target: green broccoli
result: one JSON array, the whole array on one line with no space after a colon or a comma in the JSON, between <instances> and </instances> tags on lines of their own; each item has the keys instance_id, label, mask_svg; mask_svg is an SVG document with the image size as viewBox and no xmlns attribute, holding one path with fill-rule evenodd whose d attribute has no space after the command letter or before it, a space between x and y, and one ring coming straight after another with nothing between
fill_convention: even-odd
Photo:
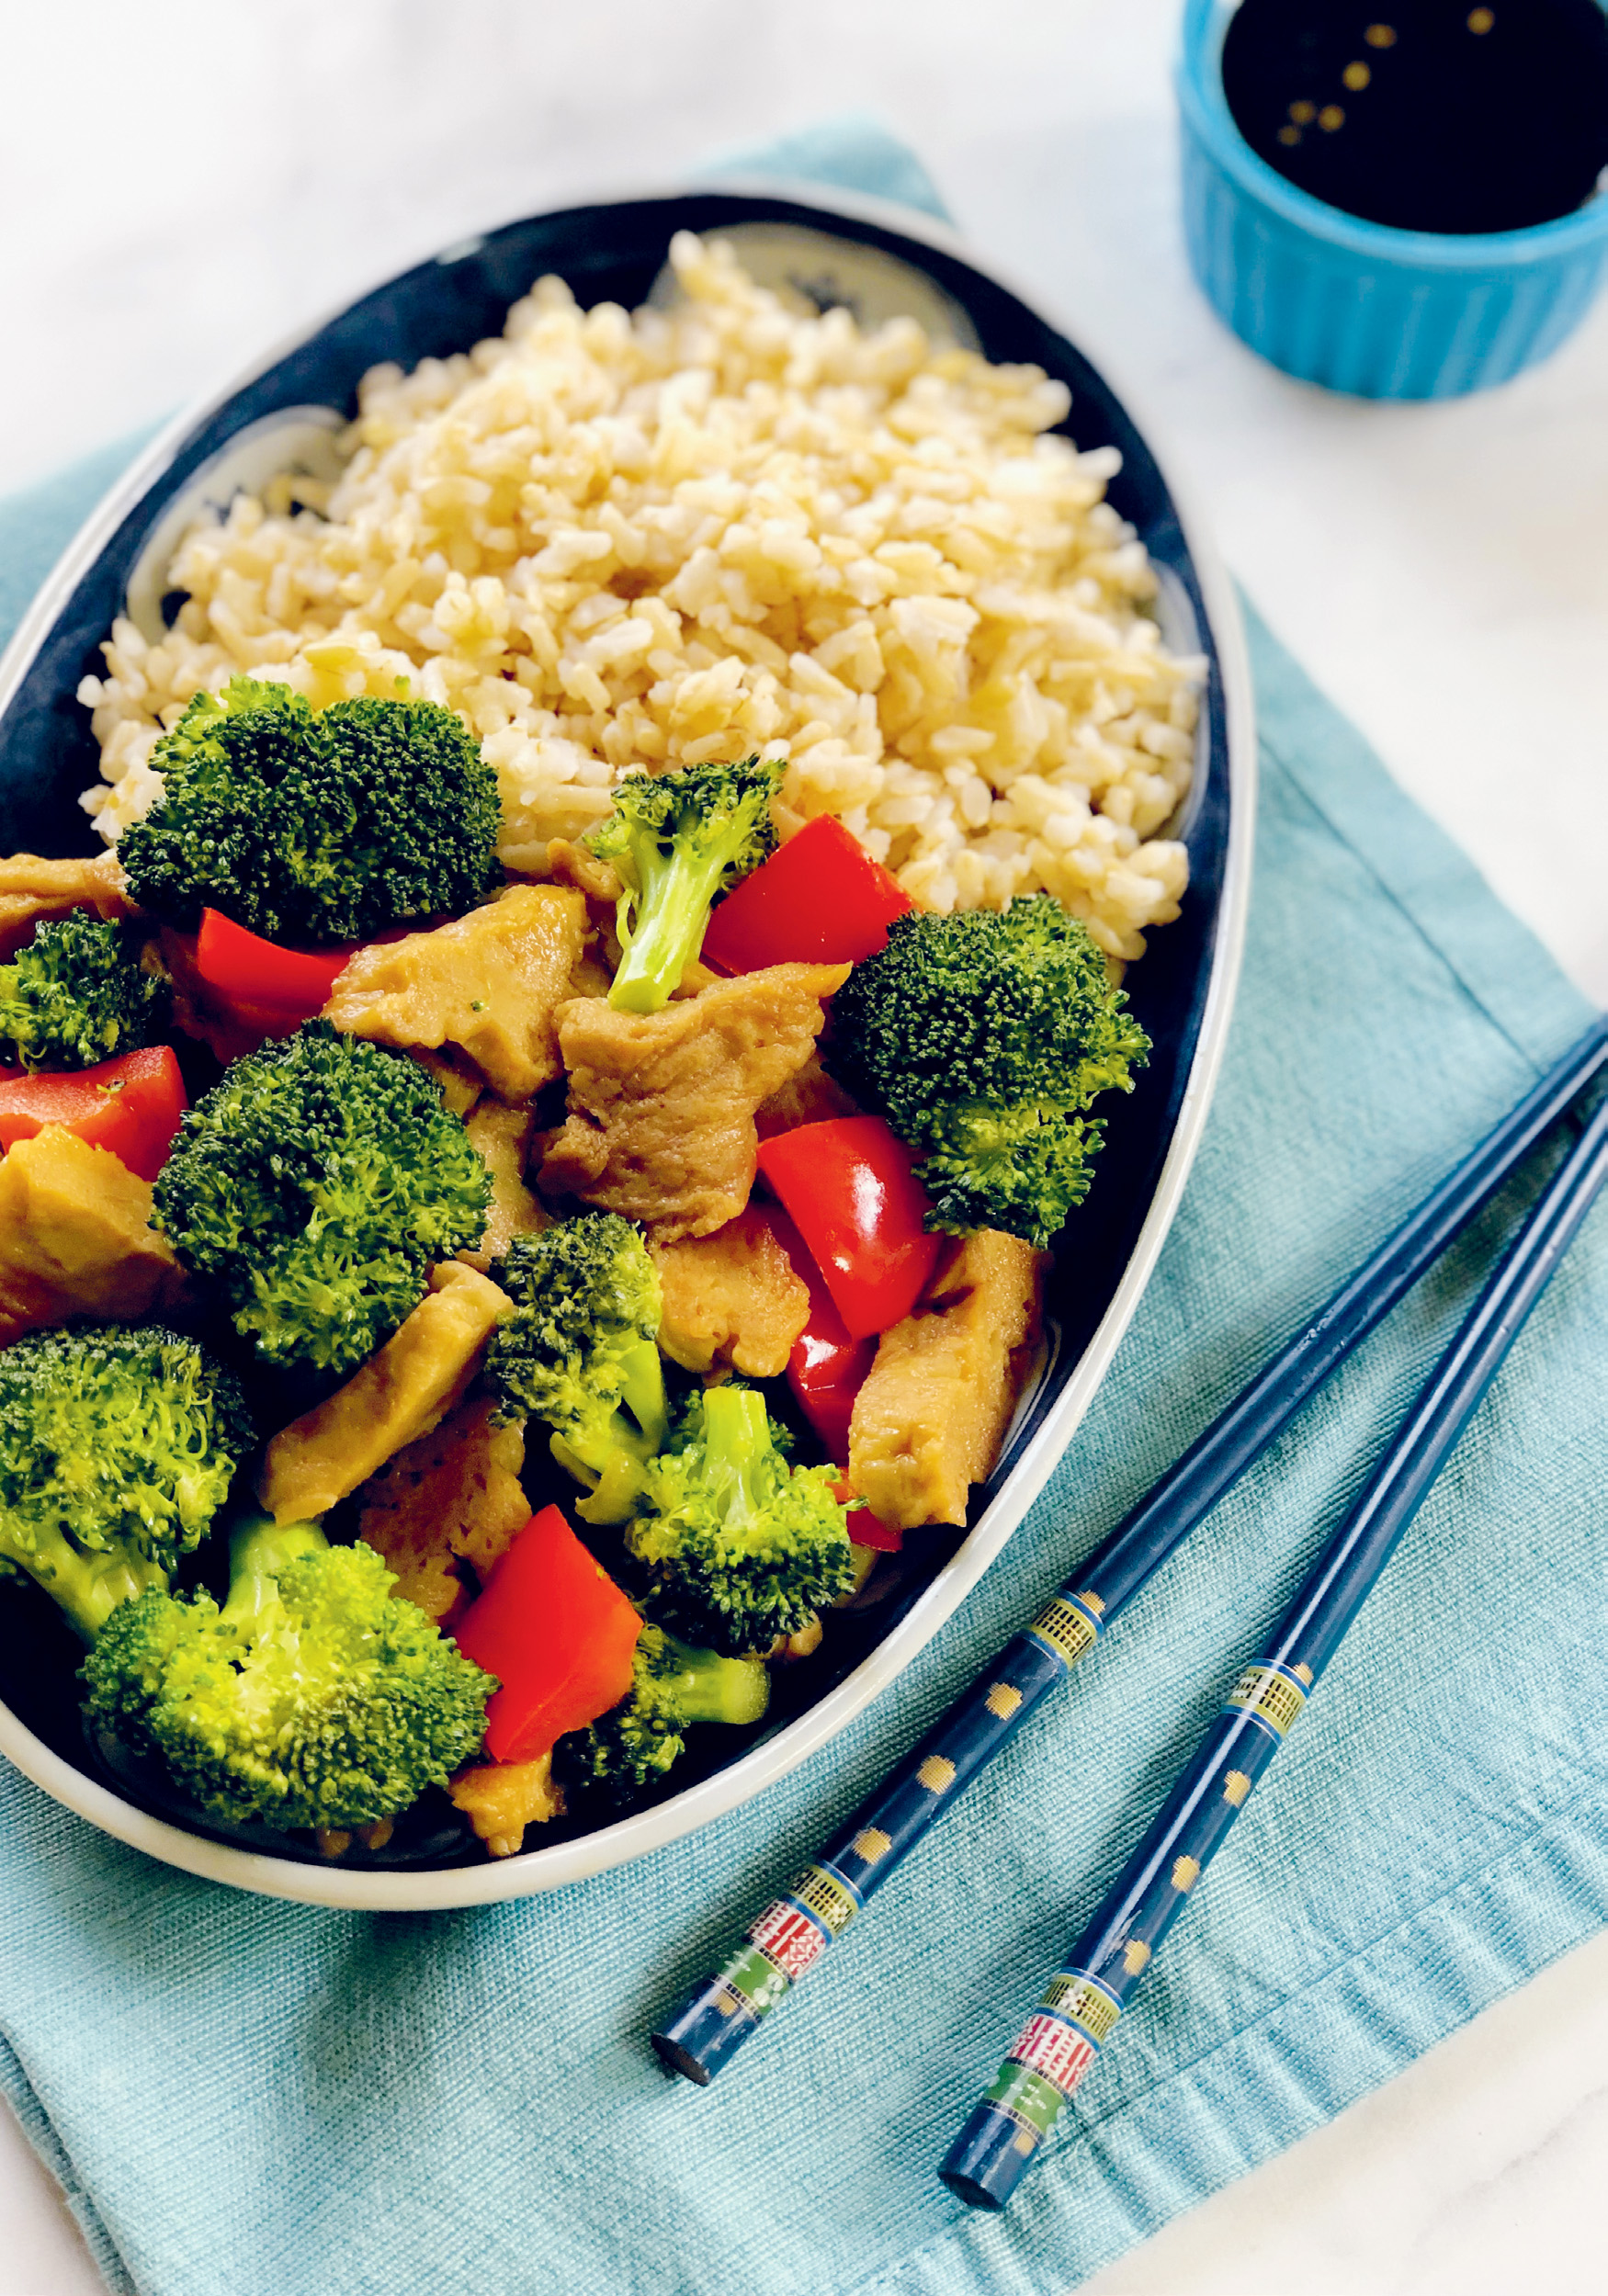
<instances>
[{"instance_id":1,"label":"green broccoli","mask_svg":"<svg viewBox=\"0 0 1608 2296\"><path fill-rule=\"evenodd\" d=\"M74 911L58 922L45 922L10 964L0 967L0 1059L28 1069L83 1069L149 1044L159 1035L165 1015L166 990L161 978L142 969L139 943L124 927Z\"/></svg>"},{"instance_id":2,"label":"green broccoli","mask_svg":"<svg viewBox=\"0 0 1608 2296\"><path fill-rule=\"evenodd\" d=\"M495 1275L516 1306L492 1337L484 1371L504 1420L534 1416L549 1425L554 1459L594 1490L577 1510L593 1522L617 1521L628 1515L646 1462L663 1440L669 1418L656 1336L662 1308L659 1278L639 1230L617 1214L588 1213L514 1239Z\"/></svg>"},{"instance_id":3,"label":"green broccoli","mask_svg":"<svg viewBox=\"0 0 1608 2296\"><path fill-rule=\"evenodd\" d=\"M789 1469L759 1392L728 1382L690 1395L668 1446L648 1465L640 1508L625 1528L625 1545L648 1574L650 1608L666 1625L727 1653L761 1652L810 1624L819 1610L853 1589L855 1571L844 1506L834 1496L840 1472L831 1465Z\"/></svg>"},{"instance_id":4,"label":"green broccoli","mask_svg":"<svg viewBox=\"0 0 1608 2296\"><path fill-rule=\"evenodd\" d=\"M135 900L174 925L193 929L206 905L270 939L337 943L368 938L402 922L463 910L482 899L500 879L494 853L500 815L495 776L456 712L427 702L363 698L336 703L318 715L287 685L235 676L221 695L198 693L152 755L164 786L151 813L124 831L118 851Z\"/></svg>"},{"instance_id":5,"label":"green broccoli","mask_svg":"<svg viewBox=\"0 0 1608 2296\"><path fill-rule=\"evenodd\" d=\"M232 1533L230 1589L222 1609L205 1592L186 1601L154 1589L113 1613L83 1667L85 1719L136 1754L161 1759L176 1785L214 1818L236 1824L257 1818L275 1829L353 1827L393 1816L475 1756L483 1739L486 1701L497 1683L461 1655L417 1607L391 1594L395 1577L368 1546L331 1547L316 1522L280 1525L254 1515Z\"/></svg>"},{"instance_id":6,"label":"green broccoli","mask_svg":"<svg viewBox=\"0 0 1608 2296\"><path fill-rule=\"evenodd\" d=\"M613 1007L633 1012L652 1012L666 1005L687 965L697 955L714 899L761 864L776 846L770 806L784 772L780 763L762 763L756 754L741 763L694 766L656 776L635 773L616 787L613 811L589 832L586 843L596 854L612 862L627 888L616 915L624 955L608 996Z\"/></svg>"},{"instance_id":7,"label":"green broccoli","mask_svg":"<svg viewBox=\"0 0 1608 2296\"><path fill-rule=\"evenodd\" d=\"M1099 1091L1131 1089L1130 1066L1144 1064L1150 1044L1111 982L1105 958L1085 928L1047 893L1016 900L1004 912L909 913L893 922L885 950L857 964L834 1000L825 1065L864 1103L879 1110L919 1159L917 1173L933 1201L928 1227L957 1233L993 1227L1044 1247L1086 1193L1104 1125L1081 1114Z\"/></svg>"},{"instance_id":8,"label":"green broccoli","mask_svg":"<svg viewBox=\"0 0 1608 2296\"><path fill-rule=\"evenodd\" d=\"M183 1117L175 1147L155 1184L153 1223L166 1234L183 1265L219 1286L238 1329L268 1363L343 1374L367 1360L424 1297L429 1266L479 1242L490 1197L489 1173L459 1118L446 1110L439 1087L416 1062L315 1021L237 1062Z\"/></svg>"},{"instance_id":9,"label":"green broccoli","mask_svg":"<svg viewBox=\"0 0 1608 2296\"><path fill-rule=\"evenodd\" d=\"M711 1722L741 1726L759 1721L767 1708L770 1684L762 1658L727 1657L685 1644L655 1624L643 1626L633 1657L633 1682L627 1698L585 1730L561 1739L555 1763L567 1783L611 1801L624 1801L667 1773L684 1750L685 1731L696 1724Z\"/></svg>"},{"instance_id":10,"label":"green broccoli","mask_svg":"<svg viewBox=\"0 0 1608 2296\"><path fill-rule=\"evenodd\" d=\"M159 1326L81 1325L27 1335L0 1353L0 1564L31 1576L50 1592L85 1639L93 1638L119 1602L167 1583L168 1573L204 1536L255 1434L239 1386L195 1341Z\"/></svg>"}]
</instances>

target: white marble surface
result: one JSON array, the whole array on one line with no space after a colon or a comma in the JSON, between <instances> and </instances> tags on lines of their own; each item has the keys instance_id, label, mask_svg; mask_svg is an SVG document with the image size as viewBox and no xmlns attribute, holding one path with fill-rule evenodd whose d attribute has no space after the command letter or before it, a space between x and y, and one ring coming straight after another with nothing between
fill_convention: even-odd
<instances>
[{"instance_id":1,"label":"white marble surface","mask_svg":"<svg viewBox=\"0 0 1608 2296\"><path fill-rule=\"evenodd\" d=\"M0 302L10 356L0 369L0 491L151 420L322 308L469 230L603 187L671 181L704 153L848 108L873 108L920 148L963 227L1107 360L1195 490L1229 558L1268 619L1591 994L1608 1001L1608 713L1603 707L1608 564L1608 301L1551 365L1498 394L1445 407L1376 407L1327 398L1265 369L1222 331L1189 286L1177 234L1168 71L1176 0L617 0L566 9L545 0L340 0L218 6L217 0L80 0L70 9L5 10L11 100L0 149ZM1376 2097L1182 2221L1091 2285L1103 2296L1226 2296L1247 2286L1300 2285L1308 2296L1505 2296L1513 2289L1598 2296L1608 2278L1598 2178L1608 2123L1608 1939L1498 2006ZM89 2296L99 2283L14 2125L0 2114L0 2296Z\"/></svg>"}]
</instances>

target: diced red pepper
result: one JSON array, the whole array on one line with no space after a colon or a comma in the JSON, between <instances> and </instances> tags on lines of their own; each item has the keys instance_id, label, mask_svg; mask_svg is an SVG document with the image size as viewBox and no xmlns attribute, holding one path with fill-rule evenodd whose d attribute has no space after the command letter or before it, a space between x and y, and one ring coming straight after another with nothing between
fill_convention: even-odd
<instances>
[{"instance_id":1,"label":"diced red pepper","mask_svg":"<svg viewBox=\"0 0 1608 2296\"><path fill-rule=\"evenodd\" d=\"M832 816L822 815L809 823L727 895L714 910L703 940L703 961L728 974L742 974L786 962L852 963L883 949L891 922L915 906L896 879L866 853L850 831Z\"/></svg>"},{"instance_id":2,"label":"diced red pepper","mask_svg":"<svg viewBox=\"0 0 1608 2296\"><path fill-rule=\"evenodd\" d=\"M326 951L308 951L281 946L252 933L213 909L205 908L195 948L196 970L200 979L222 1000L249 1011L271 1012L293 1025L318 1013L328 1001L335 981L360 944L355 944Z\"/></svg>"},{"instance_id":3,"label":"diced red pepper","mask_svg":"<svg viewBox=\"0 0 1608 2296\"><path fill-rule=\"evenodd\" d=\"M898 1553L902 1550L903 1533L901 1527L884 1523L867 1508L861 1506L851 1510L847 1518L847 1531L851 1543L880 1552Z\"/></svg>"},{"instance_id":4,"label":"diced red pepper","mask_svg":"<svg viewBox=\"0 0 1608 2296\"><path fill-rule=\"evenodd\" d=\"M884 1523L864 1504L850 1504L855 1497L852 1485L845 1479L836 1487L834 1496L850 1510L845 1520L850 1543L879 1552L897 1553L902 1550L903 1533L901 1527Z\"/></svg>"},{"instance_id":5,"label":"diced red pepper","mask_svg":"<svg viewBox=\"0 0 1608 2296\"><path fill-rule=\"evenodd\" d=\"M549 1750L561 1736L588 1725L620 1701L632 1686L632 1657L642 1624L624 1592L605 1573L554 1505L533 1516L513 1541L455 1631L459 1650L501 1682L488 1703L486 1744L494 1762L530 1762Z\"/></svg>"},{"instance_id":6,"label":"diced red pepper","mask_svg":"<svg viewBox=\"0 0 1608 2296\"><path fill-rule=\"evenodd\" d=\"M0 1082L0 1149L34 1136L49 1125L62 1125L90 1145L108 1148L141 1178L153 1182L162 1168L187 1103L182 1078L173 1048L164 1046L138 1050L79 1071L28 1075L8 1069Z\"/></svg>"},{"instance_id":7,"label":"diced red pepper","mask_svg":"<svg viewBox=\"0 0 1608 2296\"><path fill-rule=\"evenodd\" d=\"M801 1126L760 1144L757 1166L796 1225L819 1269L851 1339L880 1334L910 1313L931 1278L943 1248L943 1238L923 1228L930 1202L913 1175L912 1155L879 1117L860 1115Z\"/></svg>"},{"instance_id":8,"label":"diced red pepper","mask_svg":"<svg viewBox=\"0 0 1608 2296\"><path fill-rule=\"evenodd\" d=\"M794 1396L829 1456L838 1465L847 1467L849 1425L855 1398L876 1357L876 1337L851 1337L819 1268L790 1219L776 1207L760 1207L787 1250L796 1273L807 1284L810 1294L810 1318L788 1354L787 1377Z\"/></svg>"}]
</instances>

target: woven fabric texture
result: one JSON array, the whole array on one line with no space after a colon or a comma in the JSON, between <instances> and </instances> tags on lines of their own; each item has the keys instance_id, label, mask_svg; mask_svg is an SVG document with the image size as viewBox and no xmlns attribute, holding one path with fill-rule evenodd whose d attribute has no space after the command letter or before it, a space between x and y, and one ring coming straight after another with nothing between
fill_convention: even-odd
<instances>
[{"instance_id":1,"label":"woven fabric texture","mask_svg":"<svg viewBox=\"0 0 1608 2296\"><path fill-rule=\"evenodd\" d=\"M1406 1303L1172 1564L1056 1704L1012 1747L729 2075L707 2093L665 2082L641 2040L649 2021L1329 1289L1562 1049L1589 1016L1584 1001L1262 628L1252 626L1264 775L1249 953L1222 1081L1180 1218L1113 1371L1047 1490L986 1581L900 1680L827 1750L743 1811L629 1869L526 1903L415 1918L327 1913L243 1897L165 1870L97 1835L7 1770L0 1779L0 2079L75 2201L113 2284L152 2296L1050 2296L1342 2108L1608 1919L1608 1706L1594 1695L1605 1628L1600 1495L1608 1483L1608 1219L1600 1209L1547 1295L1357 1628L1042 2162L1002 2219L968 2216L934 2177L946 2143L1195 1736L1349 1499L1539 1180L1526 1174ZM37 573L109 473L106 463L0 510L0 566Z\"/></svg>"}]
</instances>

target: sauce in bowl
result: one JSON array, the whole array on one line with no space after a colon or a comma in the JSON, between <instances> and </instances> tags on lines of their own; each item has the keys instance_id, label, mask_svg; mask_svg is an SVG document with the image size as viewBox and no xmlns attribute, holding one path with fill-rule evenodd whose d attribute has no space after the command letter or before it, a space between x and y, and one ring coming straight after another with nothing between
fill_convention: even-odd
<instances>
[{"instance_id":1,"label":"sauce in bowl","mask_svg":"<svg viewBox=\"0 0 1608 2296\"><path fill-rule=\"evenodd\" d=\"M1245 0L1229 27L1222 55L1223 89L1234 121L1254 152L1289 182L1331 205L1365 221L1410 231L1458 234L1513 232L1569 215L1590 199L1608 162L1608 17L1594 0Z\"/></svg>"}]
</instances>

